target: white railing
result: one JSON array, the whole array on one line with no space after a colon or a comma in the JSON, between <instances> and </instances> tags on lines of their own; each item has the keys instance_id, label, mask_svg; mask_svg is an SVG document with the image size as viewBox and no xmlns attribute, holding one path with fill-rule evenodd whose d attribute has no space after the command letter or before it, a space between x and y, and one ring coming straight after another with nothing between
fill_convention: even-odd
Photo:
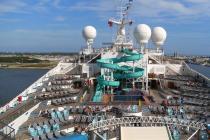
<instances>
[{"instance_id":1,"label":"white railing","mask_svg":"<svg viewBox=\"0 0 210 140\"><path fill-rule=\"evenodd\" d=\"M20 96L27 96L31 94L32 93L36 92L36 88L42 86L43 82L48 80L49 77L55 74L56 74L56 72L58 68L58 66L56 66L56 67L50 70L40 78L27 88L22 92L19 94L8 103L2 107L0 109L0 113L3 112L5 112L8 108L13 107L16 102L17 102L17 98Z\"/></svg>"},{"instance_id":2,"label":"white railing","mask_svg":"<svg viewBox=\"0 0 210 140\"><path fill-rule=\"evenodd\" d=\"M60 63L59 65L59 69L57 69L57 73L61 74L65 74L75 68L78 64L76 63Z\"/></svg>"},{"instance_id":3,"label":"white railing","mask_svg":"<svg viewBox=\"0 0 210 140\"><path fill-rule=\"evenodd\" d=\"M197 74L202 77L208 81L210 80L209 78L195 70L191 68L190 67L187 63L183 62L183 65L185 65L189 71L194 72L192 73Z\"/></svg>"},{"instance_id":4,"label":"white railing","mask_svg":"<svg viewBox=\"0 0 210 140\"><path fill-rule=\"evenodd\" d=\"M173 65L175 64L166 63L166 66L177 74L180 75L181 75L180 71L180 67L176 67L180 64L177 64ZM181 64L180 65L181 67Z\"/></svg>"},{"instance_id":5,"label":"white railing","mask_svg":"<svg viewBox=\"0 0 210 140\"><path fill-rule=\"evenodd\" d=\"M153 55L149 54L149 57L156 61L158 64L161 64L161 60L157 57Z\"/></svg>"},{"instance_id":6,"label":"white railing","mask_svg":"<svg viewBox=\"0 0 210 140\"><path fill-rule=\"evenodd\" d=\"M104 120L92 123L88 125L88 130L93 131L93 130L104 129L104 130L108 129L113 126L117 126L121 125L124 126L132 124L139 123L146 124L147 126L151 125L149 126L164 125L175 125L180 126L187 127L195 129L199 129L203 130L206 129L205 124L201 123L202 122L198 122L187 120L180 119L174 118L164 117L146 116L143 116L139 117L130 117L114 118L106 120Z\"/></svg>"}]
</instances>

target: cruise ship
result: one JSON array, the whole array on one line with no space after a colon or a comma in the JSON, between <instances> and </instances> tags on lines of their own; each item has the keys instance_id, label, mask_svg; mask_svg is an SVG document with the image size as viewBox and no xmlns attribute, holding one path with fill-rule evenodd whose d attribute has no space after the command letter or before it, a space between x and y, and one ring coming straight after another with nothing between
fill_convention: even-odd
<instances>
[{"instance_id":1,"label":"cruise ship","mask_svg":"<svg viewBox=\"0 0 210 140\"><path fill-rule=\"evenodd\" d=\"M82 31L82 35L86 41L86 47L81 50L76 58L66 57L54 68L49 71L7 104L0 108L0 140L10 140L14 139L21 140L124 140L208 140L210 132L210 78L192 68L186 62L164 55L164 44L167 38L167 31L162 27L154 27L152 30L147 24L138 24L133 31L133 38L129 33L129 28L134 22L127 16L134 1L128 0L124 5L120 6L120 15L119 19L111 18L108 21L109 28L115 28L116 32L114 41L107 43L102 43L101 47L94 47L94 40L97 36L97 32L94 26L87 25ZM148 47L148 42L153 42L153 47Z\"/></svg>"}]
</instances>

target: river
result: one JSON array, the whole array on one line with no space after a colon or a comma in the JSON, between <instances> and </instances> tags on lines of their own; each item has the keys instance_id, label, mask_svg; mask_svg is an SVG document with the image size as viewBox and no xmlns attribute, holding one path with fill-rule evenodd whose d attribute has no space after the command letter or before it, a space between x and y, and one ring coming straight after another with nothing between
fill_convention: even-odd
<instances>
[{"instance_id":1,"label":"river","mask_svg":"<svg viewBox=\"0 0 210 140\"><path fill-rule=\"evenodd\" d=\"M5 104L11 100L25 89L38 79L48 71L49 70L37 69L0 69L0 106L4 105Z\"/></svg>"}]
</instances>

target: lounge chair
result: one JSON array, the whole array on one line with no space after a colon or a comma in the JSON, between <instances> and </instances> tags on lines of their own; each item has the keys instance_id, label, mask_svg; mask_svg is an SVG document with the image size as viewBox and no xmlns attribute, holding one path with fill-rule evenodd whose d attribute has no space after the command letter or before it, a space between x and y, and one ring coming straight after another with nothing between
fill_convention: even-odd
<instances>
[{"instance_id":1,"label":"lounge chair","mask_svg":"<svg viewBox=\"0 0 210 140\"><path fill-rule=\"evenodd\" d=\"M57 118L56 112L52 111L51 114L51 118L53 119Z\"/></svg>"},{"instance_id":2,"label":"lounge chair","mask_svg":"<svg viewBox=\"0 0 210 140\"><path fill-rule=\"evenodd\" d=\"M82 116L81 122L84 123L86 123L88 118L86 117L88 116Z\"/></svg>"},{"instance_id":3,"label":"lounge chair","mask_svg":"<svg viewBox=\"0 0 210 140\"><path fill-rule=\"evenodd\" d=\"M67 136L68 134L64 131L60 131L60 134L63 136Z\"/></svg>"},{"instance_id":4,"label":"lounge chair","mask_svg":"<svg viewBox=\"0 0 210 140\"><path fill-rule=\"evenodd\" d=\"M47 138L46 134L42 134L40 137L41 140L47 140Z\"/></svg>"},{"instance_id":5,"label":"lounge chair","mask_svg":"<svg viewBox=\"0 0 210 140\"><path fill-rule=\"evenodd\" d=\"M61 132L55 131L53 133L56 138L59 138L63 136L59 133Z\"/></svg>"},{"instance_id":6,"label":"lounge chair","mask_svg":"<svg viewBox=\"0 0 210 140\"><path fill-rule=\"evenodd\" d=\"M51 126L55 123L53 119L51 119L50 118L49 123ZM56 117L55 119L57 119Z\"/></svg>"},{"instance_id":7,"label":"lounge chair","mask_svg":"<svg viewBox=\"0 0 210 140\"><path fill-rule=\"evenodd\" d=\"M47 127L49 126L45 124L43 125L44 133L49 133L51 131L50 127Z\"/></svg>"},{"instance_id":8,"label":"lounge chair","mask_svg":"<svg viewBox=\"0 0 210 140\"><path fill-rule=\"evenodd\" d=\"M57 116L61 123L66 123L68 121L65 121L60 111L56 111Z\"/></svg>"},{"instance_id":9,"label":"lounge chair","mask_svg":"<svg viewBox=\"0 0 210 140\"><path fill-rule=\"evenodd\" d=\"M55 121L54 122L58 124L60 124L60 122L58 118L57 118L53 120Z\"/></svg>"},{"instance_id":10,"label":"lounge chair","mask_svg":"<svg viewBox=\"0 0 210 140\"><path fill-rule=\"evenodd\" d=\"M39 140L39 136L35 136L37 137L33 137L32 140Z\"/></svg>"},{"instance_id":11,"label":"lounge chair","mask_svg":"<svg viewBox=\"0 0 210 140\"><path fill-rule=\"evenodd\" d=\"M31 136L31 137L35 138L38 137L38 132L34 127L30 127L29 126L28 131Z\"/></svg>"},{"instance_id":12,"label":"lounge chair","mask_svg":"<svg viewBox=\"0 0 210 140\"><path fill-rule=\"evenodd\" d=\"M53 123L52 130L55 131L59 131L60 129L60 128L59 124L55 123L54 125Z\"/></svg>"},{"instance_id":13,"label":"lounge chair","mask_svg":"<svg viewBox=\"0 0 210 140\"><path fill-rule=\"evenodd\" d=\"M67 110L66 107L63 111L64 119L68 119L69 115L69 110Z\"/></svg>"},{"instance_id":14,"label":"lounge chair","mask_svg":"<svg viewBox=\"0 0 210 140\"><path fill-rule=\"evenodd\" d=\"M32 126L34 127L32 128L36 128L37 126L37 124L35 122Z\"/></svg>"},{"instance_id":15,"label":"lounge chair","mask_svg":"<svg viewBox=\"0 0 210 140\"><path fill-rule=\"evenodd\" d=\"M54 140L56 138L54 137L52 132L50 132L46 134L47 138L51 140Z\"/></svg>"},{"instance_id":16,"label":"lounge chair","mask_svg":"<svg viewBox=\"0 0 210 140\"><path fill-rule=\"evenodd\" d=\"M39 136L42 136L44 134L44 130L40 125L36 127L37 131Z\"/></svg>"},{"instance_id":17,"label":"lounge chair","mask_svg":"<svg viewBox=\"0 0 210 140\"><path fill-rule=\"evenodd\" d=\"M48 121L46 119L43 124L48 126L49 125L50 125Z\"/></svg>"},{"instance_id":18,"label":"lounge chair","mask_svg":"<svg viewBox=\"0 0 210 140\"><path fill-rule=\"evenodd\" d=\"M84 108L78 108L78 113L81 114L84 112L83 109Z\"/></svg>"}]
</instances>

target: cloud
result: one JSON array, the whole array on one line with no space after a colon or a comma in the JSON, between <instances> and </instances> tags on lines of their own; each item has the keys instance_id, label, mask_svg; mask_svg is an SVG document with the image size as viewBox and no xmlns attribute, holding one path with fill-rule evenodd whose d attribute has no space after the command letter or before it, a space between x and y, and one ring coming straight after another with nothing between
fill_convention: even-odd
<instances>
[{"instance_id":1,"label":"cloud","mask_svg":"<svg viewBox=\"0 0 210 140\"><path fill-rule=\"evenodd\" d=\"M0 14L15 13L33 13L34 11L39 13L42 12L47 12L52 7L56 8L60 8L59 5L61 2L61 0L39 0L36 2L32 3L28 0L0 0ZM34 0L30 0L32 1Z\"/></svg>"},{"instance_id":2,"label":"cloud","mask_svg":"<svg viewBox=\"0 0 210 140\"><path fill-rule=\"evenodd\" d=\"M12 18L13 19L9 18L0 18L0 23L16 23L22 21L22 19Z\"/></svg>"},{"instance_id":3,"label":"cloud","mask_svg":"<svg viewBox=\"0 0 210 140\"><path fill-rule=\"evenodd\" d=\"M136 0L133 2L133 6L131 12L132 16L139 17L139 16L145 18L158 18L160 22L161 21L169 22L168 21L164 19L168 19L172 21L177 21L177 19L181 21L187 21L193 19L197 19L205 17L210 17L210 1L208 0ZM107 16L107 13L111 11L116 11L119 0L103 0L92 3L94 2L84 1L79 1L75 4L71 6L70 5L70 10L79 11L90 11L95 12L100 14L97 15L103 18L103 17Z\"/></svg>"},{"instance_id":4,"label":"cloud","mask_svg":"<svg viewBox=\"0 0 210 140\"><path fill-rule=\"evenodd\" d=\"M7 13L27 13L22 9L25 9L27 5L25 2L17 0L2 0L0 3L0 14Z\"/></svg>"},{"instance_id":5,"label":"cloud","mask_svg":"<svg viewBox=\"0 0 210 140\"><path fill-rule=\"evenodd\" d=\"M59 0L53 0L52 3L53 6L57 8L59 8L59 5L61 1Z\"/></svg>"},{"instance_id":6,"label":"cloud","mask_svg":"<svg viewBox=\"0 0 210 140\"><path fill-rule=\"evenodd\" d=\"M63 16L58 16L55 18L55 22L56 21L62 22L66 20L67 19Z\"/></svg>"}]
</instances>

